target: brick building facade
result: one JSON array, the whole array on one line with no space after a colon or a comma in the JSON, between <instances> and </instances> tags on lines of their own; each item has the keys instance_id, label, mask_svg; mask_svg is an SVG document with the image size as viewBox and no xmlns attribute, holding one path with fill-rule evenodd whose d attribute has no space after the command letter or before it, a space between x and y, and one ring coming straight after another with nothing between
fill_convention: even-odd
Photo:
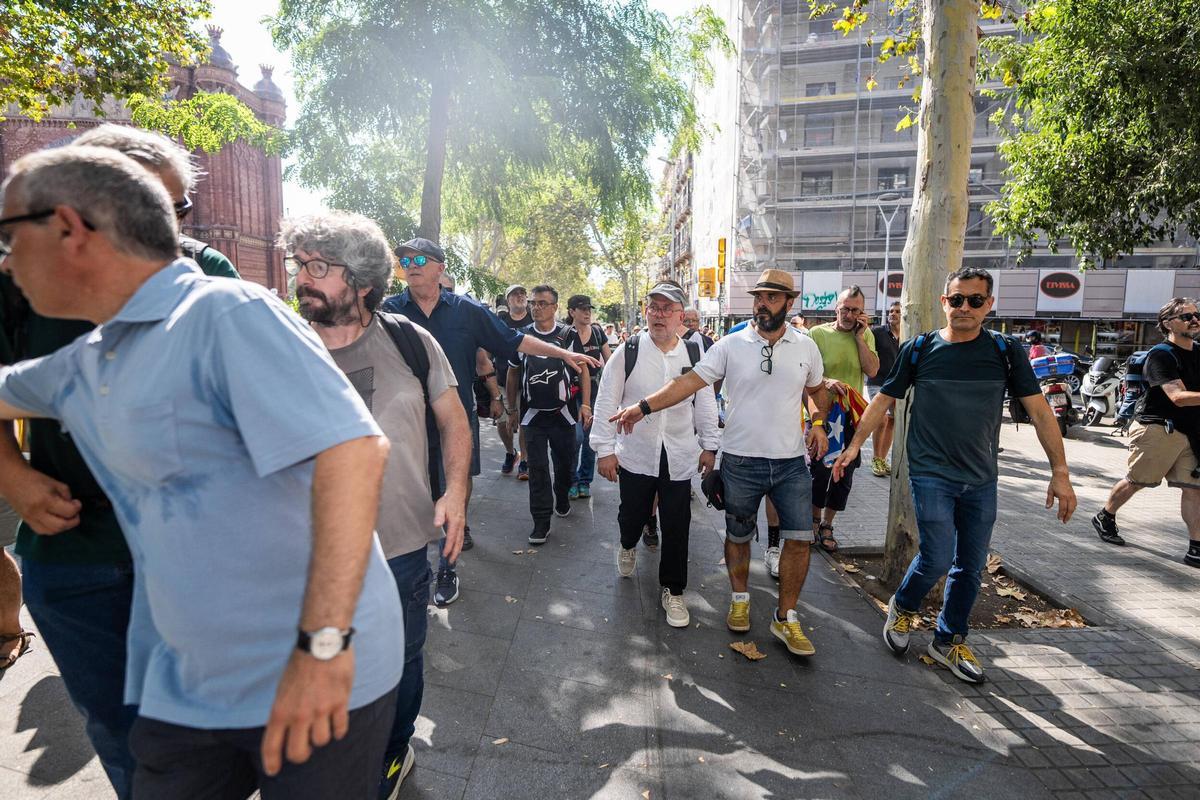
<instances>
[{"instance_id":1,"label":"brick building facade","mask_svg":"<svg viewBox=\"0 0 1200 800\"><path fill-rule=\"evenodd\" d=\"M184 233L207 243L226 254L245 278L286 295L287 279L283 269L282 254L274 244L282 214L282 170L280 159L239 141L214 154L196 153L196 160L202 175L192 196L194 208L184 222ZM271 79L272 67L261 66L262 76L251 90L240 84L233 60L220 44L221 28L209 27L211 50L207 63L192 68L171 67L171 93L177 97L188 97L198 91L224 91L237 97L268 125L283 126L286 108L283 94ZM79 98L73 104L56 108L38 123L10 112L0 124L0 177L7 171L7 165L23 155L46 147L66 144L86 129L105 122L129 123L129 112L116 100L104 103L103 118L97 118L90 102Z\"/></svg>"}]
</instances>

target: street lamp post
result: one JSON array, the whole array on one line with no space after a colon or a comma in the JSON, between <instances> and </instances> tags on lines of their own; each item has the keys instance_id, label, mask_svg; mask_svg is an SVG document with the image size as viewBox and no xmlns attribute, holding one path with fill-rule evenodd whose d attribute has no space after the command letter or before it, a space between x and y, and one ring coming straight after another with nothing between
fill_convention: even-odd
<instances>
[{"instance_id":1,"label":"street lamp post","mask_svg":"<svg viewBox=\"0 0 1200 800\"><path fill-rule=\"evenodd\" d=\"M890 234L891 226L900 209L901 194L897 192L887 192L876 197L877 207L885 224L885 258L884 262L885 282L890 263ZM885 209L885 204L891 204L890 215Z\"/></svg>"}]
</instances>

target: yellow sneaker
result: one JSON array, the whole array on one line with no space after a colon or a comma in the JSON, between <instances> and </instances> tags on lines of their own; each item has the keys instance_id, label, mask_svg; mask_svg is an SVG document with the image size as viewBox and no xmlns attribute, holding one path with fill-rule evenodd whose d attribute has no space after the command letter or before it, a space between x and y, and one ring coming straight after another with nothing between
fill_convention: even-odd
<instances>
[{"instance_id":1,"label":"yellow sneaker","mask_svg":"<svg viewBox=\"0 0 1200 800\"><path fill-rule=\"evenodd\" d=\"M726 618L727 626L731 631L740 632L745 632L750 630L751 625L749 612L750 600L742 601L736 601L731 601L730 608Z\"/></svg>"},{"instance_id":2,"label":"yellow sneaker","mask_svg":"<svg viewBox=\"0 0 1200 800\"><path fill-rule=\"evenodd\" d=\"M785 621L781 622L775 619L772 613L771 632L786 645L788 650L793 654L803 656L810 656L815 654L815 648L802 631L802 627L794 610L789 610Z\"/></svg>"}]
</instances>

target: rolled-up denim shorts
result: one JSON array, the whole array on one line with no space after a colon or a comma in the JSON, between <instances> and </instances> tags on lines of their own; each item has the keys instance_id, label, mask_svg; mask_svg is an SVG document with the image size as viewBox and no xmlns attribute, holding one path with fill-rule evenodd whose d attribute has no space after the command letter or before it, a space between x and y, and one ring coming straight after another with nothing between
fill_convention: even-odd
<instances>
[{"instance_id":1,"label":"rolled-up denim shorts","mask_svg":"<svg viewBox=\"0 0 1200 800\"><path fill-rule=\"evenodd\" d=\"M807 541L811 534L812 479L804 457L777 459L723 454L720 472L723 480L727 540L734 543L748 542L755 534L759 507L764 496L770 498L780 516L780 538Z\"/></svg>"}]
</instances>

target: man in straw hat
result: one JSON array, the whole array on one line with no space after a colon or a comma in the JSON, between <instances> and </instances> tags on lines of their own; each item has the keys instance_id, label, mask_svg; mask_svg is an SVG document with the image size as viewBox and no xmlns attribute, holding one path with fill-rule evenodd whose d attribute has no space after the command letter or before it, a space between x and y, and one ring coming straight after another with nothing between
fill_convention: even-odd
<instances>
[{"instance_id":1,"label":"man in straw hat","mask_svg":"<svg viewBox=\"0 0 1200 800\"><path fill-rule=\"evenodd\" d=\"M673 406L722 378L732 406L724 431L721 473L726 520L725 558L733 592L726 625L734 632L747 632L751 626L748 586L751 538L756 534L758 509L764 497L770 498L778 511L784 548L781 555L779 601L771 622L771 631L795 655L812 655L816 651L804 634L795 607L808 572L811 528L811 479L805 459L806 450L816 459L824 455L827 445L824 417L830 401L824 388L822 359L816 345L785 322L798 294L789 272L767 269L752 289L755 326L721 338L693 369L637 403L622 409L611 418L626 433L643 417ZM801 422L801 408L807 391L815 423L806 435Z\"/></svg>"}]
</instances>

